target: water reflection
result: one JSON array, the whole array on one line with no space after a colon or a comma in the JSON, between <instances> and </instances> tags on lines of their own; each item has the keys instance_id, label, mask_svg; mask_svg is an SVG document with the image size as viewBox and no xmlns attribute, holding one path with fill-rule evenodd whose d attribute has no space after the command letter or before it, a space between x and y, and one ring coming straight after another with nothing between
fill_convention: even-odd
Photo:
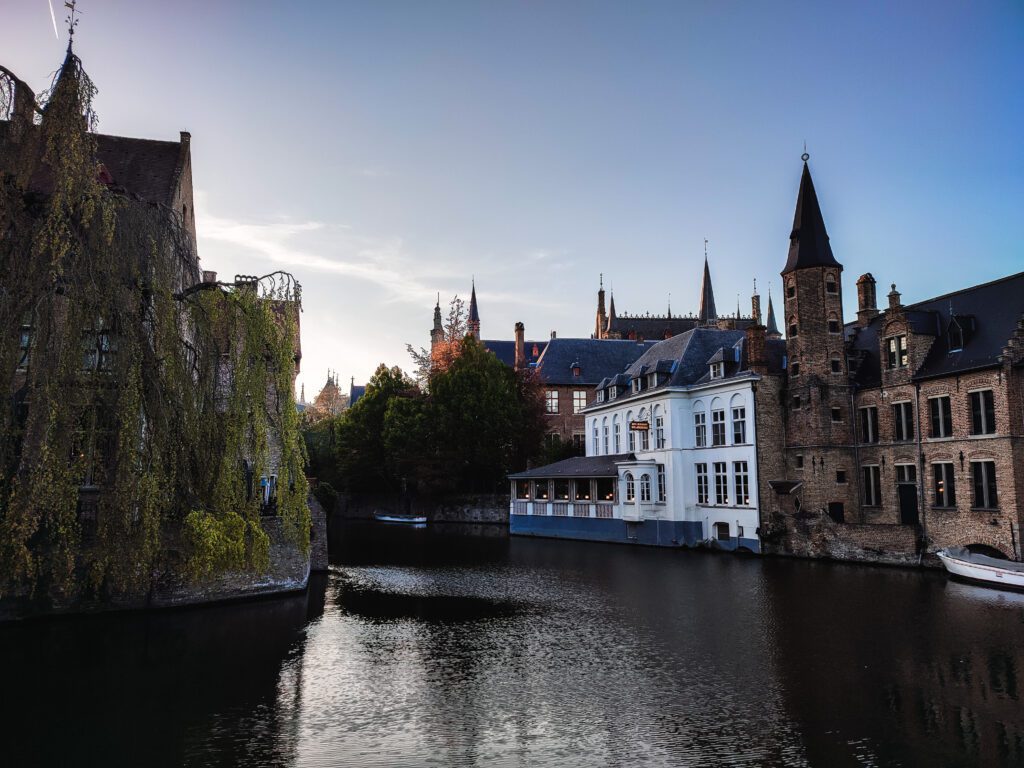
<instances>
[{"instance_id":1,"label":"water reflection","mask_svg":"<svg viewBox=\"0 0 1024 768\"><path fill-rule=\"evenodd\" d=\"M422 530L358 523L332 531L332 573L302 597L142 617L111 617L2 628L0 646L12 671L4 693L25 705L7 719L17 750L14 764L390 766L757 765L1024 765L1019 676L1024 668L1024 597L947 581L941 574L507 537L492 527L429 526Z\"/></svg>"}]
</instances>

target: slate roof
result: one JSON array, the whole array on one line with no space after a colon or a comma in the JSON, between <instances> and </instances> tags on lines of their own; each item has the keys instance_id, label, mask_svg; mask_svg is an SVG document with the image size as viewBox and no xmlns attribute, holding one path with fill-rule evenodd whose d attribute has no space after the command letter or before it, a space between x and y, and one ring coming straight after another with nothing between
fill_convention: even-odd
<instances>
[{"instance_id":1,"label":"slate roof","mask_svg":"<svg viewBox=\"0 0 1024 768\"><path fill-rule=\"evenodd\" d=\"M163 141L96 134L97 150L97 159L106 169L112 178L114 187L119 187L147 202L170 205L179 174L179 166L182 156L182 145L180 141ZM10 122L0 120L0 170L4 169L4 159L11 156L9 141ZM40 169L32 178L30 186L34 191L45 194L52 188L52 182L46 169Z\"/></svg>"},{"instance_id":2,"label":"slate roof","mask_svg":"<svg viewBox=\"0 0 1024 768\"><path fill-rule=\"evenodd\" d=\"M841 267L833 255L820 208L808 166L805 159L797 200L787 262L781 274L786 274L796 269L810 267L828 266Z\"/></svg>"},{"instance_id":3,"label":"slate roof","mask_svg":"<svg viewBox=\"0 0 1024 768\"><path fill-rule=\"evenodd\" d=\"M721 330L713 328L696 328L685 333L660 342L649 349L626 372L631 376L637 375L643 366L651 368L657 365L659 361L670 360L679 362L668 383L671 386L682 386L694 384L709 376L708 360L723 347L731 349L738 346L742 349L742 342L745 337L745 332L740 330Z\"/></svg>"},{"instance_id":4,"label":"slate roof","mask_svg":"<svg viewBox=\"0 0 1024 768\"><path fill-rule=\"evenodd\" d=\"M594 386L604 379L623 372L647 349L653 346L654 342L645 343L627 340L554 338L549 341L537 364L543 382L552 385L571 385L576 384ZM581 376L574 376L572 369L578 362Z\"/></svg>"},{"instance_id":5,"label":"slate roof","mask_svg":"<svg viewBox=\"0 0 1024 768\"><path fill-rule=\"evenodd\" d=\"M350 388L350 392L349 407L355 404L365 393L366 389L366 385L356 385L352 384Z\"/></svg>"},{"instance_id":6,"label":"slate roof","mask_svg":"<svg viewBox=\"0 0 1024 768\"><path fill-rule=\"evenodd\" d=\"M631 453L620 454L585 457L574 457L545 466L509 475L510 479L568 478L576 477L617 477L616 463L635 460L635 455Z\"/></svg>"},{"instance_id":7,"label":"slate roof","mask_svg":"<svg viewBox=\"0 0 1024 768\"><path fill-rule=\"evenodd\" d=\"M667 337L679 335L700 326L701 322L699 318L692 316L636 316L626 315L609 318L608 329L609 333L620 336L624 339L628 338L631 332L635 333L636 339L659 341ZM736 329L744 329L754 324L753 318L741 318L736 320Z\"/></svg>"},{"instance_id":8,"label":"slate roof","mask_svg":"<svg viewBox=\"0 0 1024 768\"><path fill-rule=\"evenodd\" d=\"M515 340L481 340L482 345L494 354L502 362L509 367L514 367L515 361ZM537 362L543 353L548 341L525 341L525 351L528 364ZM537 355L532 354L535 346L537 350Z\"/></svg>"},{"instance_id":9,"label":"slate roof","mask_svg":"<svg viewBox=\"0 0 1024 768\"><path fill-rule=\"evenodd\" d=\"M961 373L997 365L1002 349L1013 335L1024 312L1024 271L987 283L967 288L904 307L912 329L916 332L936 335L928 355L912 377L917 380ZM845 326L845 333L855 354L861 360L854 380L863 387L878 386L881 381L881 368L879 338L886 320L883 312L863 328L852 322ZM959 351L950 351L948 331L952 309L952 315L973 317L973 329L965 334L963 348Z\"/></svg>"}]
</instances>

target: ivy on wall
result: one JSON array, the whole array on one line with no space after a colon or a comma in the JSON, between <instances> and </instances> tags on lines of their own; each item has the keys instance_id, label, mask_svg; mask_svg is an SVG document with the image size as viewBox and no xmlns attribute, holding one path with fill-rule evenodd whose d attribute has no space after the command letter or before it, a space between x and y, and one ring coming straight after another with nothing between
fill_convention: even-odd
<instances>
[{"instance_id":1,"label":"ivy on wall","mask_svg":"<svg viewBox=\"0 0 1024 768\"><path fill-rule=\"evenodd\" d=\"M299 296L265 295L257 281L236 285L202 284L192 238L175 211L112 190L99 181L92 103L95 87L70 51L32 125L7 146L0 167L0 373L7 383L7 404L0 411L0 597L15 594L60 600L88 591L101 595L136 594L149 589L156 577L170 573L200 579L226 569L261 570L268 566L269 541L261 522L260 478L277 472L276 510L290 539L305 551L309 537L305 456L293 394Z\"/></svg>"}]
</instances>

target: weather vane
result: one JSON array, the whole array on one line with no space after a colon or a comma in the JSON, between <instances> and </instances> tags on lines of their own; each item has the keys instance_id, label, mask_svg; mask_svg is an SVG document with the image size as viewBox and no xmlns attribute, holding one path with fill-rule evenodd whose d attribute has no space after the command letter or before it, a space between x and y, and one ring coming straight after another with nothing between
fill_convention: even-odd
<instances>
[{"instance_id":1,"label":"weather vane","mask_svg":"<svg viewBox=\"0 0 1024 768\"><path fill-rule=\"evenodd\" d=\"M808 155L807 150L806 139L803 143L803 146L804 150L802 156L801 154L801 159L806 163L809 159L809 153Z\"/></svg>"},{"instance_id":2,"label":"weather vane","mask_svg":"<svg viewBox=\"0 0 1024 768\"><path fill-rule=\"evenodd\" d=\"M707 248L709 241L706 237L704 240L704 247L705 259L707 259L708 252L708 248Z\"/></svg>"},{"instance_id":3,"label":"weather vane","mask_svg":"<svg viewBox=\"0 0 1024 768\"><path fill-rule=\"evenodd\" d=\"M64 6L68 9L69 13L66 19L68 26L69 37L68 44L68 50L70 53L72 46L74 32L79 20L77 17L78 13L76 8L77 0L65 0Z\"/></svg>"}]
</instances>

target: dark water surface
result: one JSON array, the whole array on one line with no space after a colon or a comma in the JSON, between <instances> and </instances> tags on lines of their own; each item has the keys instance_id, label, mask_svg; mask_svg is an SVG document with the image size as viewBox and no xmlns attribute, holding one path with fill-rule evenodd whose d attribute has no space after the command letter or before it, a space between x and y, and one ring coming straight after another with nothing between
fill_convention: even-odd
<instances>
[{"instance_id":1,"label":"dark water surface","mask_svg":"<svg viewBox=\"0 0 1024 768\"><path fill-rule=\"evenodd\" d=\"M421 766L1024 765L1024 717L1019 690L1024 669L1024 596L950 582L943 574L582 543L508 538L501 530L452 526L417 529L367 522L332 530L332 571L301 596L193 610L97 617L0 627L2 665L0 765Z\"/></svg>"}]
</instances>

